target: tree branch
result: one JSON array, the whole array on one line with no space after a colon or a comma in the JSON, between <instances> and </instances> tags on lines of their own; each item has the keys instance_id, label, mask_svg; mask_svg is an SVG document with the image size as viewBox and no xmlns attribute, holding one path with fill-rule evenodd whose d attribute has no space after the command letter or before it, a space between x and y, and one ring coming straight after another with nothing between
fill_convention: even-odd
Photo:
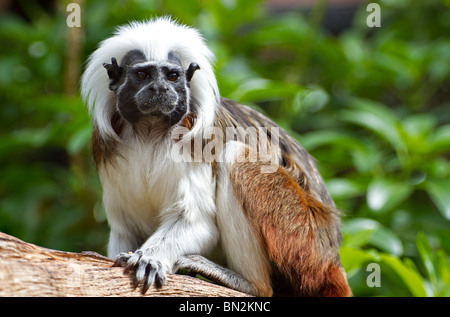
<instances>
[{"instance_id":1,"label":"tree branch","mask_svg":"<svg viewBox=\"0 0 450 317\"><path fill-rule=\"evenodd\" d=\"M123 267L112 267L113 261L94 252L75 253L53 250L37 246L0 232L0 296L139 296L214 296L218 297L239 296L248 296L242 293L192 277L172 274L167 277L167 284L161 288L150 287L146 294L142 294L140 286L133 288L133 275L124 273Z\"/></svg>"}]
</instances>

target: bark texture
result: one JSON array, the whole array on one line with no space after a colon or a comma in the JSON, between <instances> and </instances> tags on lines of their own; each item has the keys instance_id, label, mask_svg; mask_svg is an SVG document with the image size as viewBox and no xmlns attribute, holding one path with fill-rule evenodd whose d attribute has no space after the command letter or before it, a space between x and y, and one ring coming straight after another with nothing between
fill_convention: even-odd
<instances>
[{"instance_id":1,"label":"bark texture","mask_svg":"<svg viewBox=\"0 0 450 317\"><path fill-rule=\"evenodd\" d=\"M237 296L247 296L245 294L189 276L179 275L169 275L165 286L161 288L150 287L143 295L141 285L135 288L132 274L124 274L124 269L120 267L112 267L113 261L94 252L73 253L49 249L37 246L0 232L0 296L50 296L54 297L67 296L73 296L77 297L86 296L98 297L109 296L139 297L144 296L187 296L191 297L200 296L226 297Z\"/></svg>"}]
</instances>

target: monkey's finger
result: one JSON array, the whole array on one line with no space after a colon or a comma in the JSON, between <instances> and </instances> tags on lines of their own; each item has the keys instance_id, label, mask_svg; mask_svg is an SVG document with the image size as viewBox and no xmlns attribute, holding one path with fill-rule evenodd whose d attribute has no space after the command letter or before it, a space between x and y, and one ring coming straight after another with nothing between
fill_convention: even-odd
<instances>
[{"instance_id":1,"label":"monkey's finger","mask_svg":"<svg viewBox=\"0 0 450 317\"><path fill-rule=\"evenodd\" d=\"M142 292L142 294L145 294L148 290L150 288L151 284L148 283L147 280L146 280L143 285Z\"/></svg>"},{"instance_id":2,"label":"monkey's finger","mask_svg":"<svg viewBox=\"0 0 450 317\"><path fill-rule=\"evenodd\" d=\"M119 258L117 258L113 264L113 267L119 267L123 266L124 262L123 263L123 259Z\"/></svg>"},{"instance_id":3,"label":"monkey's finger","mask_svg":"<svg viewBox=\"0 0 450 317\"><path fill-rule=\"evenodd\" d=\"M125 273L127 273L130 271L135 269L138 265L139 260L141 259L142 255L143 254L141 250L137 250L132 254L125 254L125 256L127 259L126 264L127 264L125 268Z\"/></svg>"},{"instance_id":4,"label":"monkey's finger","mask_svg":"<svg viewBox=\"0 0 450 317\"><path fill-rule=\"evenodd\" d=\"M142 261L141 261L136 271L136 273L135 275L138 282L143 282L147 280L147 277L149 273L148 271L149 271L148 265L146 263L142 263Z\"/></svg>"},{"instance_id":5,"label":"monkey's finger","mask_svg":"<svg viewBox=\"0 0 450 317\"><path fill-rule=\"evenodd\" d=\"M154 284L157 274L157 272L156 268L153 267L152 264L148 264L146 271L146 278L145 278L142 290L143 293L146 293L150 286Z\"/></svg>"},{"instance_id":6,"label":"monkey's finger","mask_svg":"<svg viewBox=\"0 0 450 317\"><path fill-rule=\"evenodd\" d=\"M150 287L150 286L154 284L155 277L156 275L156 271L152 270L150 270L150 271L147 278L144 282L142 290L142 293L145 294Z\"/></svg>"},{"instance_id":7,"label":"monkey's finger","mask_svg":"<svg viewBox=\"0 0 450 317\"><path fill-rule=\"evenodd\" d=\"M119 254L115 261L113 265L113 267L117 267L124 266L128 261L128 260L131 256L131 254L127 253L123 253Z\"/></svg>"},{"instance_id":8,"label":"monkey's finger","mask_svg":"<svg viewBox=\"0 0 450 317\"><path fill-rule=\"evenodd\" d=\"M158 289L159 288L165 285L167 281L166 274L160 262L156 261L149 264L148 269L149 267L148 274L148 275L144 283L143 290L144 294L146 292L151 285L155 285Z\"/></svg>"},{"instance_id":9,"label":"monkey's finger","mask_svg":"<svg viewBox=\"0 0 450 317\"><path fill-rule=\"evenodd\" d=\"M161 287L165 285L167 281L167 279L166 275L164 271L160 270L157 274L156 276L155 283L156 287L160 288Z\"/></svg>"},{"instance_id":10,"label":"monkey's finger","mask_svg":"<svg viewBox=\"0 0 450 317\"><path fill-rule=\"evenodd\" d=\"M138 287L139 283L138 279L137 279L135 275L133 278L133 289L136 289Z\"/></svg>"},{"instance_id":11,"label":"monkey's finger","mask_svg":"<svg viewBox=\"0 0 450 317\"><path fill-rule=\"evenodd\" d=\"M139 251L134 252L127 260L125 267L124 273L127 273L134 270L139 266L138 262L141 257L142 257L142 251L137 250Z\"/></svg>"},{"instance_id":12,"label":"monkey's finger","mask_svg":"<svg viewBox=\"0 0 450 317\"><path fill-rule=\"evenodd\" d=\"M138 266L137 264L132 264L128 263L125 267L124 272L124 274L126 274L130 272L135 270Z\"/></svg>"}]
</instances>

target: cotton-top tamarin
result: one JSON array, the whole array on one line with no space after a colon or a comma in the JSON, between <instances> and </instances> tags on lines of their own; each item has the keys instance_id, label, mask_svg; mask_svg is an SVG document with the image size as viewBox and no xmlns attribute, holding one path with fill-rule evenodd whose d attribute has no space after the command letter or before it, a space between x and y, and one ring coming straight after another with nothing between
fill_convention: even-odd
<instances>
[{"instance_id":1,"label":"cotton-top tamarin","mask_svg":"<svg viewBox=\"0 0 450 317\"><path fill-rule=\"evenodd\" d=\"M116 259L115 264L135 271L136 281L142 284L145 292L150 285L163 286L167 275L182 269L189 269L227 287L258 296L285 295L312 296L350 296L351 292L339 256L341 237L339 215L312 158L297 141L264 115L250 108L221 97L211 63L214 57L197 30L174 22L166 17L143 22L135 22L118 28L115 35L103 41L89 59L82 80L82 94L93 118L94 129L92 139L93 156L103 188L103 202L111 230L107 256Z\"/></svg>"}]
</instances>

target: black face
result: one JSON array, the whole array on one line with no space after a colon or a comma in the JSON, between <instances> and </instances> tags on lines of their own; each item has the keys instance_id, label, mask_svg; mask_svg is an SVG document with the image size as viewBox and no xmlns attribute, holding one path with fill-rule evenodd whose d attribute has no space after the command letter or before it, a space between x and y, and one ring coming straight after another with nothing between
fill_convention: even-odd
<instances>
[{"instance_id":1,"label":"black face","mask_svg":"<svg viewBox=\"0 0 450 317\"><path fill-rule=\"evenodd\" d=\"M169 52L167 61L161 62L147 61L143 53L137 50L134 50L127 53L119 67L115 58L111 58L111 64L105 64L103 65L107 70L110 81L109 88L115 93L117 100L117 107L120 114L128 121L133 124L144 117L159 116L163 118L171 125L177 123L187 113L189 104L188 95L189 83L195 71L200 68L193 62L185 72L182 65L177 53Z\"/></svg>"}]
</instances>

